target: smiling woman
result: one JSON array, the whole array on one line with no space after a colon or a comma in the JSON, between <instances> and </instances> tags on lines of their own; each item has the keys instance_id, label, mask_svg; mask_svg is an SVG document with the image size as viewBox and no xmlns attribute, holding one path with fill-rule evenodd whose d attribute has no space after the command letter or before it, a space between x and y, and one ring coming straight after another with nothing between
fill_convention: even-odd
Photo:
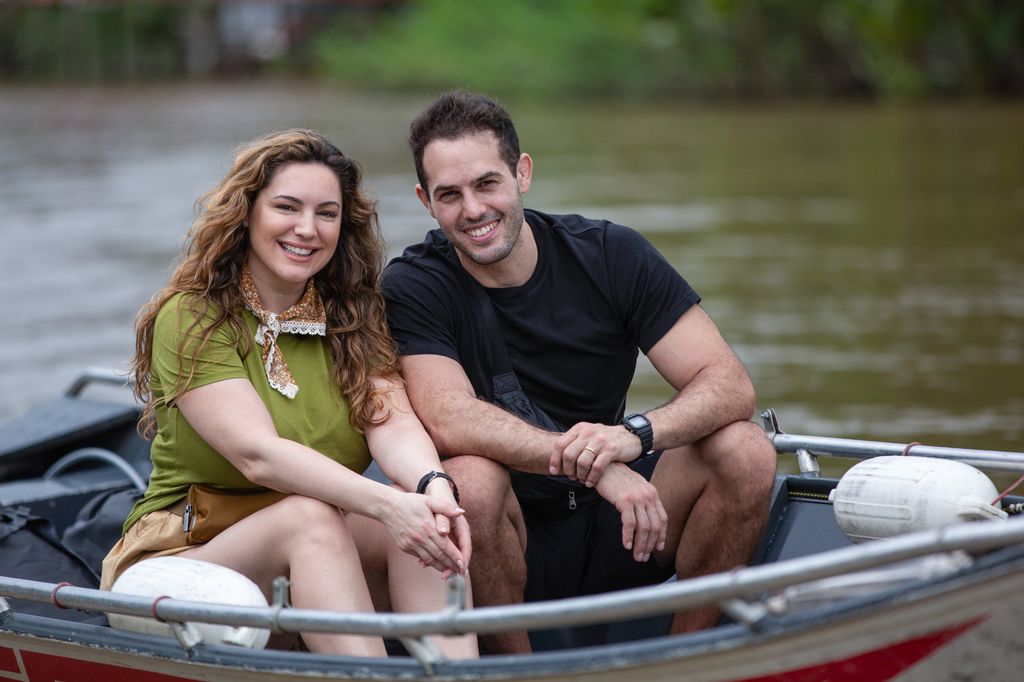
<instances>
[{"instance_id":1,"label":"smiling woman","mask_svg":"<svg viewBox=\"0 0 1024 682\"><path fill-rule=\"evenodd\" d=\"M250 249L246 261L256 287L269 311L280 313L298 302L308 281L325 266L333 255L339 239L341 207L341 191L337 177L328 167L317 163L289 163L278 170L269 184L260 191L253 203L249 225Z\"/></svg>"},{"instance_id":2,"label":"smiling woman","mask_svg":"<svg viewBox=\"0 0 1024 682\"><path fill-rule=\"evenodd\" d=\"M367 612L386 604L399 611L437 610L444 602L443 578L466 573L471 551L468 527L457 501L457 487L442 471L436 450L411 409L402 385L378 287L384 252L374 204L362 193L360 168L317 132L292 129L264 137L240 149L226 178L204 197L181 264L139 315L135 356L136 394L145 404L140 426L152 437L153 471L146 492L127 517L123 536L104 560L102 587L116 591L124 571L146 559L174 555L227 567L247 576L268 596L275 576L289 576L295 606ZM385 655L382 638L307 632L305 645L317 652ZM439 644L451 658L477 655L474 637L448 638ZM395 485L390 487L360 475L373 457Z\"/></svg>"}]
</instances>

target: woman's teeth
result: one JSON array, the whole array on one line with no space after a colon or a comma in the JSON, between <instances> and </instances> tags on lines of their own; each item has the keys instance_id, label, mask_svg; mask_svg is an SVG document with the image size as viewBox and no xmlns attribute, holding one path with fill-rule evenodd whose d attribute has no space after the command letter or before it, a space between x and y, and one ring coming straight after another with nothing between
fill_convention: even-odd
<instances>
[{"instance_id":1,"label":"woman's teeth","mask_svg":"<svg viewBox=\"0 0 1024 682\"><path fill-rule=\"evenodd\" d=\"M313 249L307 249L293 246L286 244L282 244L282 248L288 252L300 256L307 256L313 253Z\"/></svg>"}]
</instances>

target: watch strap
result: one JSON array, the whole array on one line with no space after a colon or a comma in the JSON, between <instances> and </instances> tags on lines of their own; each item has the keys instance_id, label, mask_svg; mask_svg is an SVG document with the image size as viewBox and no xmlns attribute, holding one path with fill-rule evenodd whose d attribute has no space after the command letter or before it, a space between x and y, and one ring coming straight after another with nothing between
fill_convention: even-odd
<instances>
[{"instance_id":1,"label":"watch strap","mask_svg":"<svg viewBox=\"0 0 1024 682\"><path fill-rule=\"evenodd\" d=\"M625 428L632 433L639 437L641 444L641 457L648 455L653 451L653 429L649 420L643 415L638 413L627 416L623 419L622 423ZM644 426L636 427L630 423L630 418L641 417L645 423Z\"/></svg>"},{"instance_id":2,"label":"watch strap","mask_svg":"<svg viewBox=\"0 0 1024 682\"><path fill-rule=\"evenodd\" d=\"M442 478L448 481L452 490L456 503L460 503L460 497L458 488L453 478L449 475L443 472L435 471L430 471L421 478L418 483L415 492L422 495L430 482L437 478Z\"/></svg>"}]
</instances>

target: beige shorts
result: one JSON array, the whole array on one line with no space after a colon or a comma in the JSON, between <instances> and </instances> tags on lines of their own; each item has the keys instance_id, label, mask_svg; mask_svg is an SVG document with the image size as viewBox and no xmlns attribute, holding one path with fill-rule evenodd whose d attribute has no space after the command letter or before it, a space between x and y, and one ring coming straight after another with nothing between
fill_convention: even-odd
<instances>
[{"instance_id":1,"label":"beige shorts","mask_svg":"<svg viewBox=\"0 0 1024 682\"><path fill-rule=\"evenodd\" d=\"M166 510L158 510L144 515L135 523L113 547L103 561L100 589L109 590L118 577L128 568L141 560L164 556L176 555L195 546L187 544L186 536L182 529L182 516Z\"/></svg>"}]
</instances>

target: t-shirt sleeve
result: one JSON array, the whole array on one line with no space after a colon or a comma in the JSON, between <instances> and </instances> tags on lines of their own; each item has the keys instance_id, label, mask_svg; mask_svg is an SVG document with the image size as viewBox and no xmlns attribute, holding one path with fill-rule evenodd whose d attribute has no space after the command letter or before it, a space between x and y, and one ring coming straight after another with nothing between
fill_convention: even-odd
<instances>
[{"instance_id":1,"label":"t-shirt sleeve","mask_svg":"<svg viewBox=\"0 0 1024 682\"><path fill-rule=\"evenodd\" d=\"M179 296L167 302L158 313L154 328L152 373L163 387L165 393L178 393L177 387L181 386L183 391L231 378L248 378L239 350L238 341L227 325L219 326L203 345L201 337L208 321L208 315L196 325L197 315L190 308L185 297Z\"/></svg>"},{"instance_id":2,"label":"t-shirt sleeve","mask_svg":"<svg viewBox=\"0 0 1024 682\"><path fill-rule=\"evenodd\" d=\"M405 262L397 261L392 263L385 269L382 286L390 330L401 355L416 355L429 354L445 356L458 361L457 341L454 334L457 313L446 286L421 268Z\"/></svg>"},{"instance_id":3,"label":"t-shirt sleeve","mask_svg":"<svg viewBox=\"0 0 1024 682\"><path fill-rule=\"evenodd\" d=\"M612 292L617 305L623 315L625 325L636 338L637 345L645 355L664 336L687 310L701 301L700 296L651 243L637 231L620 225L609 225L606 248Z\"/></svg>"}]
</instances>

